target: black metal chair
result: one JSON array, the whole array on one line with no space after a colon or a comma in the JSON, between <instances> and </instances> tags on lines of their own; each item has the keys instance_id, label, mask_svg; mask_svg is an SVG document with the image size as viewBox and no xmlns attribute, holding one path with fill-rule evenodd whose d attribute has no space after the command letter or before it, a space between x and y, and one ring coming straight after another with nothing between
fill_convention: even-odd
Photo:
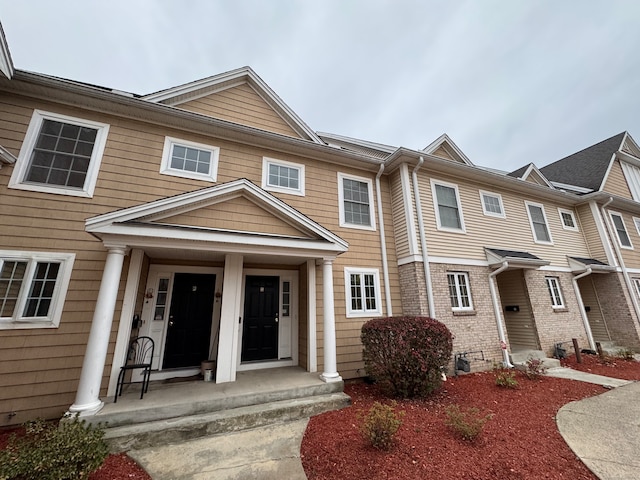
<instances>
[{"instance_id":1,"label":"black metal chair","mask_svg":"<svg viewBox=\"0 0 640 480\"><path fill-rule=\"evenodd\" d=\"M154 350L154 343L153 339L147 336L141 336L132 340L130 344L126 361L124 366L122 366L119 374L118 379L114 402L117 402L117 398L122 394L122 390L125 383L131 384L136 382L125 382L125 377L127 372L139 369L143 369L143 378L140 399L142 399L144 394L148 389Z\"/></svg>"}]
</instances>

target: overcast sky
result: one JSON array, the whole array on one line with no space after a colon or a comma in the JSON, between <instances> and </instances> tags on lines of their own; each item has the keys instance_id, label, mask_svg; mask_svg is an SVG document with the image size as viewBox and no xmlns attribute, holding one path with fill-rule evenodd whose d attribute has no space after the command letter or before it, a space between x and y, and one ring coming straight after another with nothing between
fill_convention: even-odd
<instances>
[{"instance_id":1,"label":"overcast sky","mask_svg":"<svg viewBox=\"0 0 640 480\"><path fill-rule=\"evenodd\" d=\"M640 143L640 3L636 0L521 0L387 0L199 0L55 0L0 0L0 15L15 67L141 94L149 93L248 65L313 129L392 145L421 149L446 132L475 164L511 171L530 162L542 166L626 130Z\"/></svg>"}]
</instances>

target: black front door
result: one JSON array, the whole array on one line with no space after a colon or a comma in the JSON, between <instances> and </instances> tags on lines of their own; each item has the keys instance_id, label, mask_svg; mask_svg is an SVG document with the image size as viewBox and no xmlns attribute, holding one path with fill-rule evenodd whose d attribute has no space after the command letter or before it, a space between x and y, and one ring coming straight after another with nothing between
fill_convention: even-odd
<instances>
[{"instance_id":1,"label":"black front door","mask_svg":"<svg viewBox=\"0 0 640 480\"><path fill-rule=\"evenodd\" d=\"M212 274L175 273L170 312L164 355L163 368L178 368L199 366L201 361L208 359L210 342L216 276Z\"/></svg>"},{"instance_id":2,"label":"black front door","mask_svg":"<svg viewBox=\"0 0 640 480\"><path fill-rule=\"evenodd\" d=\"M278 359L278 326L279 304L279 276L247 276L246 280L244 314L241 361L254 361Z\"/></svg>"}]
</instances>

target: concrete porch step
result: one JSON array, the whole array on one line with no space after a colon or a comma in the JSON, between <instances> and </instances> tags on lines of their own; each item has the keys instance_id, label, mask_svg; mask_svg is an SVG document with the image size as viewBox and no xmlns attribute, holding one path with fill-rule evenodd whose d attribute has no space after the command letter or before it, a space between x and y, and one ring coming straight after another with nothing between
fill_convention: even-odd
<instances>
[{"instance_id":1,"label":"concrete porch step","mask_svg":"<svg viewBox=\"0 0 640 480\"><path fill-rule=\"evenodd\" d=\"M249 429L266 425L306 418L327 411L343 408L350 404L350 397L341 392L289 399L206 412L112 427L106 429L105 438L114 452L127 451L133 449L140 449L182 442L182 441Z\"/></svg>"},{"instance_id":2,"label":"concrete porch step","mask_svg":"<svg viewBox=\"0 0 640 480\"><path fill-rule=\"evenodd\" d=\"M553 358L548 358L544 352L540 350L519 350L510 354L511 362L517 369L524 370L527 368L526 363L531 357L542 361L542 366L547 369L560 367L561 365L560 360Z\"/></svg>"}]
</instances>

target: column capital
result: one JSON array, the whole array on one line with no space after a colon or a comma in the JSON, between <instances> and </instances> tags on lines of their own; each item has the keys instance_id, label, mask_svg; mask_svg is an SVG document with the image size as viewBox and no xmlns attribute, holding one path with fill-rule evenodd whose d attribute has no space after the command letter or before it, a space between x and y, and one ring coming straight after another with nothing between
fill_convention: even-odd
<instances>
[{"instance_id":1,"label":"column capital","mask_svg":"<svg viewBox=\"0 0 640 480\"><path fill-rule=\"evenodd\" d=\"M130 249L127 245L118 243L110 243L104 242L103 244L110 254L112 253L117 254L126 255L129 253Z\"/></svg>"}]
</instances>

